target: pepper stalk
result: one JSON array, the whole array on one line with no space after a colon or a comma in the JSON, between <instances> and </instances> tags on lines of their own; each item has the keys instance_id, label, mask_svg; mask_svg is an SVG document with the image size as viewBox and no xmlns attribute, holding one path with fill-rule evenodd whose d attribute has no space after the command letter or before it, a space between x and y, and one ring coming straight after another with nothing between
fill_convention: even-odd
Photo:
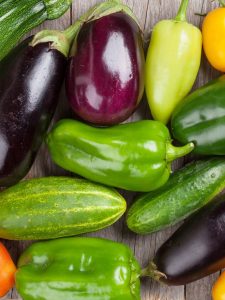
<instances>
[{"instance_id":1,"label":"pepper stalk","mask_svg":"<svg viewBox=\"0 0 225 300\"><path fill-rule=\"evenodd\" d=\"M181 22L185 22L188 20L186 19L188 4L189 6L189 0L182 0L177 16L175 18L176 21Z\"/></svg>"},{"instance_id":2,"label":"pepper stalk","mask_svg":"<svg viewBox=\"0 0 225 300\"><path fill-rule=\"evenodd\" d=\"M166 151L166 158L167 162L172 162L177 159L182 157L190 153L195 147L194 143L191 142L182 147L176 147L174 146L170 143L167 144Z\"/></svg>"}]
</instances>

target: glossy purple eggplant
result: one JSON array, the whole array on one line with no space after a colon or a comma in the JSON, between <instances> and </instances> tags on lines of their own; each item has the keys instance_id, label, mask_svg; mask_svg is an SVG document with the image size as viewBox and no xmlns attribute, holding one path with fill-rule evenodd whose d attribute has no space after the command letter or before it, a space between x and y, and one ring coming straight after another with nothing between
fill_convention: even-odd
<instances>
[{"instance_id":1,"label":"glossy purple eggplant","mask_svg":"<svg viewBox=\"0 0 225 300\"><path fill-rule=\"evenodd\" d=\"M142 98L144 89L144 65L145 61L143 47L142 35L139 27L135 20L125 13L121 12L116 12L84 24L81 29L77 37L75 50L71 54L69 70L67 75L66 86L68 98L72 108L77 115L83 119L91 123L101 125L110 125L122 122L128 118L136 108Z\"/></svg>"},{"instance_id":2,"label":"glossy purple eggplant","mask_svg":"<svg viewBox=\"0 0 225 300\"><path fill-rule=\"evenodd\" d=\"M185 222L172 236L168 241L164 243L158 251L153 261L146 270L146 273L150 273L157 279L169 285L183 285L202 278L220 270L225 268L225 196L223 195L222 197L210 203Z\"/></svg>"},{"instance_id":3,"label":"glossy purple eggplant","mask_svg":"<svg viewBox=\"0 0 225 300\"><path fill-rule=\"evenodd\" d=\"M55 49L51 49L51 43L40 43L33 47L29 45L31 38L29 38L14 49L4 60L0 62L0 186L8 186L14 184L25 176L29 170L34 160L35 155L41 144L56 106L61 86L63 82L64 78L67 60L65 56Z\"/></svg>"}]
</instances>

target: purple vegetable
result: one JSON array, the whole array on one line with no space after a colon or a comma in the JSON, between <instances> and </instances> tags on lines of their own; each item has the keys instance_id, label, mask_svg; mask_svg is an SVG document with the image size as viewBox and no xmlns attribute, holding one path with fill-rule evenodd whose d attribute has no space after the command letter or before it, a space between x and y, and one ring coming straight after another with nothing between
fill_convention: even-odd
<instances>
[{"instance_id":1,"label":"purple vegetable","mask_svg":"<svg viewBox=\"0 0 225 300\"><path fill-rule=\"evenodd\" d=\"M59 93L64 80L67 64L67 59L71 44L77 31L77 25L74 24L63 32L54 30L45 30L41 31L34 36L27 39L14 48L0 63L0 187L4 187L12 185L16 183L26 175L31 167L43 140L57 105Z\"/></svg>"},{"instance_id":2,"label":"purple vegetable","mask_svg":"<svg viewBox=\"0 0 225 300\"><path fill-rule=\"evenodd\" d=\"M78 116L87 121L95 124L104 125L110 125L122 122L128 118L136 108L142 97L144 89L144 78L143 74L144 66L144 56L142 36L139 26L132 17L125 13L121 12L116 12L87 23L82 26L76 41L77 48L72 53L66 84L69 101L73 109Z\"/></svg>"},{"instance_id":3,"label":"purple vegetable","mask_svg":"<svg viewBox=\"0 0 225 300\"><path fill-rule=\"evenodd\" d=\"M23 178L28 172L34 160L50 122L57 104L57 99L63 80L66 68L66 57L61 53L55 49L51 49L48 43L41 43L34 46L30 46L31 38L28 38L9 53L0 64L0 161L0 186L9 186L14 184Z\"/></svg>"},{"instance_id":4,"label":"purple vegetable","mask_svg":"<svg viewBox=\"0 0 225 300\"><path fill-rule=\"evenodd\" d=\"M151 274L150 276L169 285L184 285L202 278L225 268L225 196L220 196L222 197L211 202L187 220L158 250L153 261L143 274Z\"/></svg>"}]
</instances>

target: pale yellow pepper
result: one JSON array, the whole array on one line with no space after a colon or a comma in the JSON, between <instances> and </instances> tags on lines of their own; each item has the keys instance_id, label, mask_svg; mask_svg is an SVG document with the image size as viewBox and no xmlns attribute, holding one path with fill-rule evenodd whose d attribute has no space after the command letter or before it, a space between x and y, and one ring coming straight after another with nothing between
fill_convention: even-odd
<instances>
[{"instance_id":1,"label":"pale yellow pepper","mask_svg":"<svg viewBox=\"0 0 225 300\"><path fill-rule=\"evenodd\" d=\"M154 27L148 52L146 64L145 77L146 92L152 115L157 120L167 124L173 111L178 104L188 93L191 89L196 79L200 66L202 47L202 35L199 29L186 21L186 13L189 1L187 0L183 0L180 7L177 17L173 20L165 20L161 21Z\"/></svg>"}]
</instances>

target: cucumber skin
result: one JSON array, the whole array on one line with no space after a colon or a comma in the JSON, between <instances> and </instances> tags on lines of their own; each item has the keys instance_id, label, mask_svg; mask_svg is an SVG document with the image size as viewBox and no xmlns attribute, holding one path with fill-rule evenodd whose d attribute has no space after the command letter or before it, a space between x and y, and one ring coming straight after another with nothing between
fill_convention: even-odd
<instances>
[{"instance_id":1,"label":"cucumber skin","mask_svg":"<svg viewBox=\"0 0 225 300\"><path fill-rule=\"evenodd\" d=\"M208 203L225 188L225 159L220 157L221 158L212 158L191 163L184 168L175 172L170 178L168 182L163 187L156 191L145 194L139 197L129 210L127 216L127 224L130 230L139 234L149 234L164 229L181 221Z\"/></svg>"},{"instance_id":2,"label":"cucumber skin","mask_svg":"<svg viewBox=\"0 0 225 300\"><path fill-rule=\"evenodd\" d=\"M99 230L111 225L119 219L124 213L126 209L126 201L116 190L93 183L82 179L62 177L46 177L24 181L2 192L0 199L0 238L12 240L29 240L50 239L75 235Z\"/></svg>"},{"instance_id":3,"label":"cucumber skin","mask_svg":"<svg viewBox=\"0 0 225 300\"><path fill-rule=\"evenodd\" d=\"M55 19L61 16L69 7L72 1L73 0L5 0L0 2L0 42L0 60L2 60L19 41L22 37L32 29L39 25L48 19Z\"/></svg>"}]
</instances>

